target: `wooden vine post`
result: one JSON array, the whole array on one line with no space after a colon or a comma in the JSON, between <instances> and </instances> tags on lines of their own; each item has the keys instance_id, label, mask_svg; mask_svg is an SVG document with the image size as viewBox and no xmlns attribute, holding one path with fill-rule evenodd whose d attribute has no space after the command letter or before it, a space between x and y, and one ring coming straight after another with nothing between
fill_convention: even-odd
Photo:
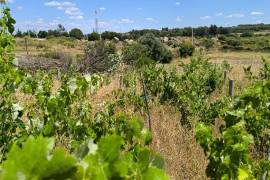
<instances>
[{"instance_id":1,"label":"wooden vine post","mask_svg":"<svg viewBox=\"0 0 270 180\"><path fill-rule=\"evenodd\" d=\"M148 103L148 99L146 86L143 75L141 73L141 81L143 89L145 104L146 111L148 116L148 123L149 131L151 132L152 129L151 124L151 119L149 107Z\"/></svg>"},{"instance_id":2,"label":"wooden vine post","mask_svg":"<svg viewBox=\"0 0 270 180\"><path fill-rule=\"evenodd\" d=\"M229 80L229 96L233 97L234 95L234 80Z\"/></svg>"},{"instance_id":3,"label":"wooden vine post","mask_svg":"<svg viewBox=\"0 0 270 180\"><path fill-rule=\"evenodd\" d=\"M28 49L27 38L25 36L25 49L28 57L28 54L29 56Z\"/></svg>"},{"instance_id":4,"label":"wooden vine post","mask_svg":"<svg viewBox=\"0 0 270 180\"><path fill-rule=\"evenodd\" d=\"M120 75L119 80L119 86L121 90L123 86L123 77L124 76Z\"/></svg>"},{"instance_id":5,"label":"wooden vine post","mask_svg":"<svg viewBox=\"0 0 270 180\"><path fill-rule=\"evenodd\" d=\"M224 82L226 82L227 78L227 76L228 72L226 71L224 71Z\"/></svg>"}]
</instances>

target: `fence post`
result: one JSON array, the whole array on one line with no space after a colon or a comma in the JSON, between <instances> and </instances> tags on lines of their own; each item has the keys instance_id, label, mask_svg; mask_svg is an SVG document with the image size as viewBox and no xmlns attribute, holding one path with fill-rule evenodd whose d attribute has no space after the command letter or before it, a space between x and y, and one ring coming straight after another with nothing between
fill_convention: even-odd
<instances>
[{"instance_id":1,"label":"fence post","mask_svg":"<svg viewBox=\"0 0 270 180\"><path fill-rule=\"evenodd\" d=\"M234 80L229 80L229 94L232 98L234 95Z\"/></svg>"},{"instance_id":2,"label":"fence post","mask_svg":"<svg viewBox=\"0 0 270 180\"><path fill-rule=\"evenodd\" d=\"M147 113L148 117L148 123L149 131L151 132L152 127L151 126L151 120L149 108L148 103L147 96L147 92L145 83L142 73L141 75L141 79L143 88L144 96L144 97L146 108Z\"/></svg>"},{"instance_id":3,"label":"fence post","mask_svg":"<svg viewBox=\"0 0 270 180\"><path fill-rule=\"evenodd\" d=\"M119 84L121 90L123 86L123 76L121 74L119 78Z\"/></svg>"},{"instance_id":4,"label":"fence post","mask_svg":"<svg viewBox=\"0 0 270 180\"><path fill-rule=\"evenodd\" d=\"M227 79L227 71L225 69L224 74L224 81L228 80Z\"/></svg>"},{"instance_id":5,"label":"fence post","mask_svg":"<svg viewBox=\"0 0 270 180\"><path fill-rule=\"evenodd\" d=\"M28 50L27 38L25 36L25 49L27 53L27 57L29 55Z\"/></svg>"},{"instance_id":6,"label":"fence post","mask_svg":"<svg viewBox=\"0 0 270 180\"><path fill-rule=\"evenodd\" d=\"M61 73L58 67L57 70L57 74L58 80L61 80Z\"/></svg>"}]
</instances>

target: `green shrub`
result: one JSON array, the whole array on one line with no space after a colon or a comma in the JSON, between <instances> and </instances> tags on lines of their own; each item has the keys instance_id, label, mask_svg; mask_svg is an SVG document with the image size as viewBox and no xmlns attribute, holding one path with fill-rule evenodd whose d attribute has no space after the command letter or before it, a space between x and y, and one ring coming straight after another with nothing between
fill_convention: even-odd
<instances>
[{"instance_id":1,"label":"green shrub","mask_svg":"<svg viewBox=\"0 0 270 180\"><path fill-rule=\"evenodd\" d=\"M248 31L243 33L242 32L241 37L250 37L254 36L254 33L250 31Z\"/></svg>"},{"instance_id":2,"label":"green shrub","mask_svg":"<svg viewBox=\"0 0 270 180\"><path fill-rule=\"evenodd\" d=\"M236 39L229 39L227 42L227 44L234 47L241 46L242 44L240 40Z\"/></svg>"},{"instance_id":3,"label":"green shrub","mask_svg":"<svg viewBox=\"0 0 270 180\"><path fill-rule=\"evenodd\" d=\"M132 43L134 44L129 44L125 45L122 51L122 58L124 63L131 64L136 64L138 60L142 57L146 57L148 56L147 53L147 49L143 46L142 45L137 43Z\"/></svg>"},{"instance_id":4,"label":"green shrub","mask_svg":"<svg viewBox=\"0 0 270 180\"><path fill-rule=\"evenodd\" d=\"M147 54L148 54L150 58L158 62L165 63L169 63L172 59L172 55L171 51L170 51L164 46L160 40L161 39L156 38L153 33L150 33L146 34L140 38L139 38L138 42L144 46L147 50Z\"/></svg>"},{"instance_id":5,"label":"green shrub","mask_svg":"<svg viewBox=\"0 0 270 180\"><path fill-rule=\"evenodd\" d=\"M214 40L211 38L204 38L201 43L202 47L203 46L208 50L214 46Z\"/></svg>"},{"instance_id":6,"label":"green shrub","mask_svg":"<svg viewBox=\"0 0 270 180\"><path fill-rule=\"evenodd\" d=\"M192 56L195 50L195 47L191 44L193 43L185 41L178 45L179 47L179 53L180 57L183 57L181 58L185 57Z\"/></svg>"},{"instance_id":7,"label":"green shrub","mask_svg":"<svg viewBox=\"0 0 270 180\"><path fill-rule=\"evenodd\" d=\"M142 67L142 66L155 64L155 61L148 57L140 57L137 62L136 65L138 68Z\"/></svg>"},{"instance_id":8,"label":"green shrub","mask_svg":"<svg viewBox=\"0 0 270 180\"><path fill-rule=\"evenodd\" d=\"M226 36L224 35L220 35L218 38L219 41L226 41Z\"/></svg>"},{"instance_id":9,"label":"green shrub","mask_svg":"<svg viewBox=\"0 0 270 180\"><path fill-rule=\"evenodd\" d=\"M80 29L76 28L72 29L69 33L70 37L73 37L80 40L83 39L84 36L82 31Z\"/></svg>"},{"instance_id":10,"label":"green shrub","mask_svg":"<svg viewBox=\"0 0 270 180\"><path fill-rule=\"evenodd\" d=\"M96 41L100 39L100 34L99 34L96 32L92 32L92 33L88 35L88 41Z\"/></svg>"},{"instance_id":11,"label":"green shrub","mask_svg":"<svg viewBox=\"0 0 270 180\"><path fill-rule=\"evenodd\" d=\"M113 43L106 43L105 47L105 51L109 54L116 54L116 45Z\"/></svg>"}]
</instances>

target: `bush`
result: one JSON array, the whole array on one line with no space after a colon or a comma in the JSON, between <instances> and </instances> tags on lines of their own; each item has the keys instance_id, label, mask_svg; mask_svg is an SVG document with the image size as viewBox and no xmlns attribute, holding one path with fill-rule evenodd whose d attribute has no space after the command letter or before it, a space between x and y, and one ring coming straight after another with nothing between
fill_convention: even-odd
<instances>
[{"instance_id":1,"label":"bush","mask_svg":"<svg viewBox=\"0 0 270 180\"><path fill-rule=\"evenodd\" d=\"M158 62L167 63L169 63L172 59L172 53L164 46L160 40L161 39L156 38L153 33L150 33L146 34L140 38L139 38L138 42L144 46L147 50L147 54L148 54L150 58Z\"/></svg>"},{"instance_id":2,"label":"bush","mask_svg":"<svg viewBox=\"0 0 270 180\"><path fill-rule=\"evenodd\" d=\"M80 29L76 28L72 29L69 33L70 37L73 37L80 40L83 39L84 36L82 31Z\"/></svg>"},{"instance_id":3,"label":"bush","mask_svg":"<svg viewBox=\"0 0 270 180\"><path fill-rule=\"evenodd\" d=\"M148 57L140 57L137 62L136 65L138 68L143 67L141 66L151 65L155 64L155 61Z\"/></svg>"},{"instance_id":4,"label":"bush","mask_svg":"<svg viewBox=\"0 0 270 180\"><path fill-rule=\"evenodd\" d=\"M185 57L192 56L195 50L195 47L191 44L193 43L185 41L178 45L179 47L179 51L180 57L183 57L181 58Z\"/></svg>"},{"instance_id":5,"label":"bush","mask_svg":"<svg viewBox=\"0 0 270 180\"><path fill-rule=\"evenodd\" d=\"M254 33L250 31L246 32L245 32L241 34L241 37L250 37L254 36Z\"/></svg>"},{"instance_id":6,"label":"bush","mask_svg":"<svg viewBox=\"0 0 270 180\"><path fill-rule=\"evenodd\" d=\"M210 38L205 38L202 40L202 44L201 42L202 46L203 46L208 50L214 46L214 40Z\"/></svg>"},{"instance_id":7,"label":"bush","mask_svg":"<svg viewBox=\"0 0 270 180\"><path fill-rule=\"evenodd\" d=\"M121 60L117 54L116 55L115 45L111 43L107 43L103 41L99 41L93 44L89 44L85 50L85 54L83 59L78 63L80 63L78 66L80 72L88 72L92 73L101 72L106 72L111 71L113 67L121 61Z\"/></svg>"},{"instance_id":8,"label":"bush","mask_svg":"<svg viewBox=\"0 0 270 180\"><path fill-rule=\"evenodd\" d=\"M134 44L129 44L125 45L122 51L122 58L124 63L131 64L136 64L138 60L142 57L146 57L148 56L147 51L147 49L143 46L142 45L137 43L132 43Z\"/></svg>"},{"instance_id":9,"label":"bush","mask_svg":"<svg viewBox=\"0 0 270 180\"><path fill-rule=\"evenodd\" d=\"M88 35L88 41L96 41L100 39L100 35L98 33L94 32L92 32L92 33Z\"/></svg>"},{"instance_id":10,"label":"bush","mask_svg":"<svg viewBox=\"0 0 270 180\"><path fill-rule=\"evenodd\" d=\"M105 48L105 52L109 54L116 54L116 45L113 43L107 43L104 48Z\"/></svg>"},{"instance_id":11,"label":"bush","mask_svg":"<svg viewBox=\"0 0 270 180\"><path fill-rule=\"evenodd\" d=\"M219 41L226 41L226 36L224 35L220 35L218 38Z\"/></svg>"}]
</instances>

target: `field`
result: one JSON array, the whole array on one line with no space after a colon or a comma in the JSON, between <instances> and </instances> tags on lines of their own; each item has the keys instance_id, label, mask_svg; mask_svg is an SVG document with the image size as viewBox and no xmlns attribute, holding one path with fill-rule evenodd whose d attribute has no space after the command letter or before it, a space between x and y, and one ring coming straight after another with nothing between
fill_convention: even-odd
<instances>
[{"instance_id":1,"label":"field","mask_svg":"<svg viewBox=\"0 0 270 180\"><path fill-rule=\"evenodd\" d=\"M270 145L270 122L270 70L269 33L231 33L225 36L216 34L212 36L196 37L193 44L190 37L158 37L152 33L146 33L133 40L107 39L90 41L67 37L49 37L41 39L27 37L15 38L12 33L14 24L9 9L5 9L1 23L0 54L0 138L0 179L148 179L152 180L181 179L268 179L270 171L269 153Z\"/></svg>"},{"instance_id":2,"label":"field","mask_svg":"<svg viewBox=\"0 0 270 180\"><path fill-rule=\"evenodd\" d=\"M150 147L164 157L166 170L167 173L171 179L207 179L205 172L208 162L201 147L197 144L195 137L195 131L183 128L180 122L181 114L174 106L169 103L163 104L158 101L158 99L154 99L149 105L152 122L152 130L153 140ZM244 67L252 66L252 73L257 74L262 66L261 61L261 57L270 58L270 53L264 52L232 51L223 51L216 49L205 52L203 56L207 58L212 62L221 67L223 61L227 61L232 68L227 78L235 80L235 91L236 95L241 93L246 87L250 86L251 82L247 80L244 71ZM83 53L84 45L81 43L67 39L62 40L58 38L53 41L52 39L46 40L42 40L28 39L28 49L31 54L28 56L32 56L37 59L41 58L40 54L45 51L51 51L66 52L73 55L74 58ZM101 87L90 100L95 113L97 112L102 103L114 100L113 92L120 89L125 91L125 87L120 85L120 77L126 76L122 69L129 68L124 66L115 71L113 76L108 79L109 83ZM178 69L176 73L181 73L181 68L177 69L181 63L189 64L190 58L182 59L176 58L169 64L165 64L166 70ZM228 84L224 84L223 87L212 94L208 99L219 99L228 96ZM23 39L16 39L17 44L15 50L17 57L23 56L27 57L24 47ZM128 112L133 114L134 112L132 107L121 108L121 111ZM55 85L59 88L61 82L55 80ZM53 57L47 57L46 61L53 61ZM213 129L218 129L219 123L217 123ZM141 114L147 120L147 115ZM75 46L70 46L73 42ZM120 47L117 51L121 51ZM80 43L80 46L75 45ZM25 97L19 97L23 99ZM25 100L19 100L20 102ZM116 46L121 47L121 45Z\"/></svg>"}]
</instances>

